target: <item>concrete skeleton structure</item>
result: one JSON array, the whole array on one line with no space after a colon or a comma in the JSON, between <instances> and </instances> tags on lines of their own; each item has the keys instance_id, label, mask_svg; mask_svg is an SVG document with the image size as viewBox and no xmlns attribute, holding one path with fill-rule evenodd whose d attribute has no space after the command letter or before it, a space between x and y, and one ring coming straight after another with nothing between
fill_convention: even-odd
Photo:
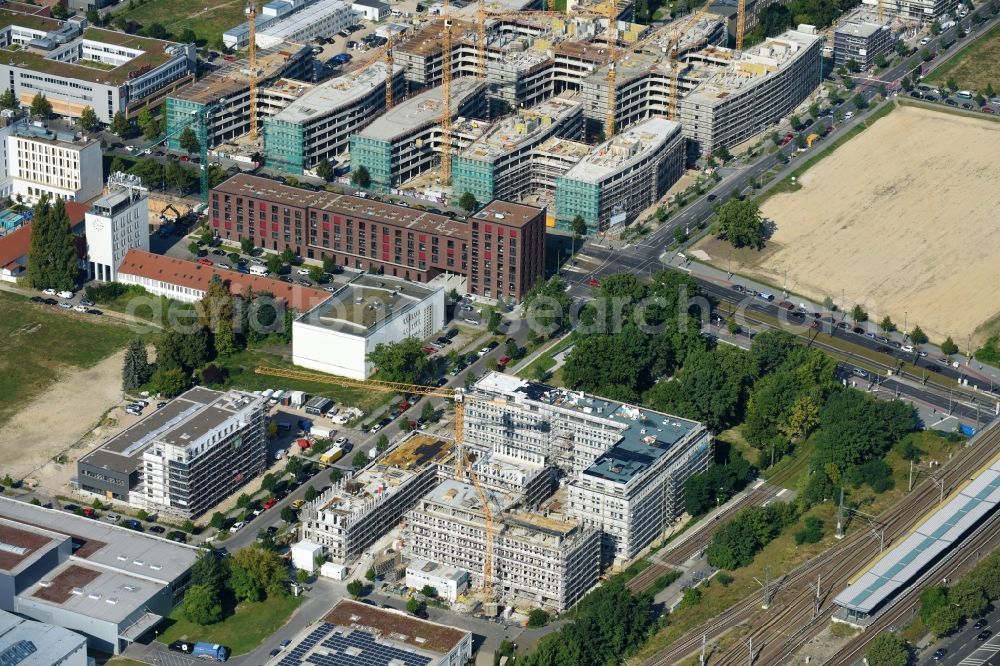
<instances>
[{"instance_id":1,"label":"concrete skeleton structure","mask_svg":"<svg viewBox=\"0 0 1000 666\"><path fill-rule=\"evenodd\" d=\"M301 256L312 259L332 257L337 264L360 270L374 270L384 274L425 283L446 272L466 276L472 293L499 300L520 302L543 272L545 234L543 209L495 200L463 223L438 214L350 195L290 187L265 178L240 174L215 187L210 194L210 223L224 239L237 241L248 238L261 247L279 252L288 247Z\"/></svg>"},{"instance_id":2,"label":"concrete skeleton structure","mask_svg":"<svg viewBox=\"0 0 1000 666\"><path fill-rule=\"evenodd\" d=\"M195 82L168 95L164 107L166 144L170 149L181 150L179 139L184 128L190 125L197 134L198 142L205 141L206 146L215 146L248 134L250 125L249 63L245 58L231 62L222 61L215 70ZM259 49L256 54L258 91L256 112L259 123L264 118L272 116L313 87L310 83L314 67L311 51L308 46L288 44L271 49ZM204 133L198 123L191 123L197 114L209 110Z\"/></svg>"},{"instance_id":3,"label":"concrete skeleton structure","mask_svg":"<svg viewBox=\"0 0 1000 666\"><path fill-rule=\"evenodd\" d=\"M623 565L639 554L683 513L683 486L688 477L707 468L712 458L712 436L703 425L649 410L491 372L475 383L468 393L475 399L466 401L463 440L468 445L491 449L495 454L545 467L556 467L567 476L567 515L602 533L603 562Z\"/></svg>"},{"instance_id":4,"label":"concrete skeleton structure","mask_svg":"<svg viewBox=\"0 0 1000 666\"><path fill-rule=\"evenodd\" d=\"M351 478L341 480L300 509L300 539L324 546L329 558L336 563L348 564L357 560L366 548L397 526L405 512L438 484L440 466L453 461L452 444L416 431Z\"/></svg>"},{"instance_id":5,"label":"concrete skeleton structure","mask_svg":"<svg viewBox=\"0 0 1000 666\"><path fill-rule=\"evenodd\" d=\"M876 11L880 3L884 14L898 16L905 19L915 20L927 23L932 22L936 19L946 18L948 14L953 14L960 4L960 0L862 0L862 4L868 7L869 11Z\"/></svg>"},{"instance_id":6,"label":"concrete skeleton structure","mask_svg":"<svg viewBox=\"0 0 1000 666\"><path fill-rule=\"evenodd\" d=\"M422 341L443 328L446 322L444 289L414 284L404 280L380 276L360 275L315 307L301 315L292 323L292 360L295 365L360 380L367 379L376 368L368 356L378 345L396 343L414 336Z\"/></svg>"},{"instance_id":7,"label":"concrete skeleton structure","mask_svg":"<svg viewBox=\"0 0 1000 666\"><path fill-rule=\"evenodd\" d=\"M371 178L370 189L386 192L439 165L442 139L443 86L437 86L409 98L393 107L350 138L351 167L353 172L364 166ZM486 123L473 120L486 116L485 84L473 78L455 80L451 86L451 149L454 153L477 139Z\"/></svg>"},{"instance_id":8,"label":"concrete skeleton structure","mask_svg":"<svg viewBox=\"0 0 1000 666\"><path fill-rule=\"evenodd\" d=\"M878 16L865 9L858 9L840 20L834 29L834 65L838 67L845 66L850 59L856 62L862 71L866 71L875 65L876 58L880 55L889 55L893 50L895 41L892 30L892 20L890 16L879 22Z\"/></svg>"},{"instance_id":9,"label":"concrete skeleton structure","mask_svg":"<svg viewBox=\"0 0 1000 666\"><path fill-rule=\"evenodd\" d=\"M78 20L62 21L0 9L0 78L14 93L22 105L29 106L37 93L44 93L56 114L78 118L85 107L91 107L101 122L109 124L118 111L128 116L147 106L159 103L168 93L193 81L196 65L196 46L174 43L91 27Z\"/></svg>"},{"instance_id":10,"label":"concrete skeleton structure","mask_svg":"<svg viewBox=\"0 0 1000 666\"><path fill-rule=\"evenodd\" d=\"M222 392L196 386L80 458L77 464L80 490L98 495L106 499L126 502L131 506L186 519L196 517L215 506L264 471L266 462L266 400L257 395L236 391Z\"/></svg>"},{"instance_id":11,"label":"concrete skeleton structure","mask_svg":"<svg viewBox=\"0 0 1000 666\"><path fill-rule=\"evenodd\" d=\"M71 630L85 636L89 647L102 652L116 654L154 628L179 602L190 579L190 569L198 557L198 549L101 521L0 497L0 543L5 544L0 554L0 609Z\"/></svg>"},{"instance_id":12,"label":"concrete skeleton structure","mask_svg":"<svg viewBox=\"0 0 1000 666\"><path fill-rule=\"evenodd\" d=\"M386 104L386 82L388 65L380 61L318 85L263 122L265 165L293 174L302 174L305 170L314 169L324 158L332 162L338 154L350 148L350 137L360 131L384 112ZM395 65L392 76L394 96L403 91L403 68Z\"/></svg>"}]
</instances>

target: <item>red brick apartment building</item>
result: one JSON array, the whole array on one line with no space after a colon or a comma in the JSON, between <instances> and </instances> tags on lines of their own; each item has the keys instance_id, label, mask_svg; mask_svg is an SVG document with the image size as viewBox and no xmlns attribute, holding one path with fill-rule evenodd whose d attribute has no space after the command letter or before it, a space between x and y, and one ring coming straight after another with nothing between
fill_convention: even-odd
<instances>
[{"instance_id":1,"label":"red brick apartment building","mask_svg":"<svg viewBox=\"0 0 1000 666\"><path fill-rule=\"evenodd\" d=\"M264 249L280 252L289 247L300 256L315 259L332 256L339 265L360 270L373 268L385 274L425 283L443 272L466 276L469 292L489 298L520 301L544 271L545 209L495 200L462 223L445 216L351 195L295 188L261 177L239 173L210 191L210 213L211 224L222 239L238 241L247 238Z\"/></svg>"}]
</instances>

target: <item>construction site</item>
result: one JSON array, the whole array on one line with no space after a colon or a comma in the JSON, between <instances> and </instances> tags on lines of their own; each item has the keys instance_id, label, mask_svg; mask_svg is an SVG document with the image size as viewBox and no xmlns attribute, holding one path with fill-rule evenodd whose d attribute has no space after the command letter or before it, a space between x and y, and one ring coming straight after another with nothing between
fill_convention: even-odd
<instances>
[{"instance_id":1,"label":"construction site","mask_svg":"<svg viewBox=\"0 0 1000 666\"><path fill-rule=\"evenodd\" d=\"M457 399L454 439L415 432L378 457L350 480L342 480L302 508L300 537L309 547L320 546L336 565L353 566L367 554L384 564L376 572L391 582L402 578L409 562L418 562L422 572L441 569L455 580L467 578L472 589L456 598L458 609L494 615L501 610L541 607L560 612L571 606L598 582L602 570L623 568L653 545L683 514L683 489L686 478L707 468L712 456L712 436L703 425L653 411L495 373L487 373ZM456 397L451 388L411 387L416 394ZM276 371L301 377L309 373Z\"/></svg>"},{"instance_id":2,"label":"construction site","mask_svg":"<svg viewBox=\"0 0 1000 666\"><path fill-rule=\"evenodd\" d=\"M576 7L570 14L481 2L457 7L435 6L426 14L401 18L411 29L405 33L390 31L387 44L360 54L334 77L318 83L308 80L318 70L292 46L272 42L255 32L255 10L248 4L247 58L175 94L167 103L177 126L201 111L207 114L205 140L225 155L262 155L265 166L291 175L311 174L321 162L366 167L374 189L448 202L470 192L481 204L497 198L549 206L548 225L567 228L578 215L584 218L589 236L629 222L658 200L682 174L685 165L722 147L735 147L772 127L805 100L821 81L821 36L807 24L743 49L745 10L742 2L735 49L726 48L728 17L709 12L709 3L690 14L656 27L631 23L629 3L607 3ZM618 184L639 179L651 182L640 192ZM667 131L668 139L652 136Z\"/></svg>"}]
</instances>

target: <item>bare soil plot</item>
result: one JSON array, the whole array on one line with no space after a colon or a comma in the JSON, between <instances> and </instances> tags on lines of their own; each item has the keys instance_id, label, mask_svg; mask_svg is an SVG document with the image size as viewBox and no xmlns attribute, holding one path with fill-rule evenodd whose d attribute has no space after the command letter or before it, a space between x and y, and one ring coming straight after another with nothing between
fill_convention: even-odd
<instances>
[{"instance_id":1,"label":"bare soil plot","mask_svg":"<svg viewBox=\"0 0 1000 666\"><path fill-rule=\"evenodd\" d=\"M860 302L873 318L889 315L898 323L918 324L936 341L950 335L963 346L970 335L974 346L987 335L979 326L1000 313L1000 220L996 212L1000 207L1000 122L902 105L801 175L799 191L774 195L764 203L762 213L777 224L767 250L757 256L755 265L738 269L781 287L787 277L788 290L820 300L828 296L848 307ZM722 253L712 255L717 266L726 262Z\"/></svg>"}]
</instances>

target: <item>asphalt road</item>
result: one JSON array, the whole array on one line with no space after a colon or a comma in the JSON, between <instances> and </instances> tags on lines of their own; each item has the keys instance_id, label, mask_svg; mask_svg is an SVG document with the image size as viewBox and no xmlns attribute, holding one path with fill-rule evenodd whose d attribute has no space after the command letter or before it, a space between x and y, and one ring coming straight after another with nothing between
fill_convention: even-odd
<instances>
[{"instance_id":1,"label":"asphalt road","mask_svg":"<svg viewBox=\"0 0 1000 666\"><path fill-rule=\"evenodd\" d=\"M987 640L981 641L976 638L982 630L975 628L975 620L968 620L958 632L929 646L923 652L919 660L919 664L942 664L942 666L1000 666L1000 608L996 608L984 617L987 623L986 629L993 632ZM932 656L937 649L945 650L944 656L936 661Z\"/></svg>"}]
</instances>

